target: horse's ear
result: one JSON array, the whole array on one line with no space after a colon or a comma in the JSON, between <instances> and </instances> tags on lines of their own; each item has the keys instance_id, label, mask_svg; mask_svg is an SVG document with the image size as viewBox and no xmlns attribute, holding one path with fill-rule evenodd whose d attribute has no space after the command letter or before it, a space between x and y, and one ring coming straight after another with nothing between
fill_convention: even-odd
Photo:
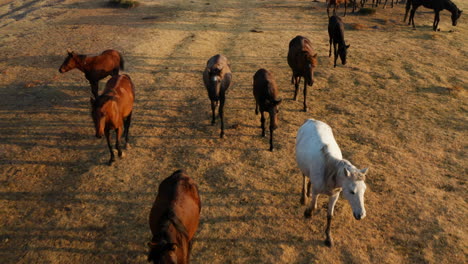
<instances>
[{"instance_id":1,"label":"horse's ear","mask_svg":"<svg viewBox=\"0 0 468 264\"><path fill-rule=\"evenodd\" d=\"M344 168L344 172L346 177L351 177L351 172L346 168Z\"/></svg>"},{"instance_id":2,"label":"horse's ear","mask_svg":"<svg viewBox=\"0 0 468 264\"><path fill-rule=\"evenodd\" d=\"M69 48L67 48L67 51L68 55L71 55L69 56L73 55L73 51Z\"/></svg>"},{"instance_id":3,"label":"horse's ear","mask_svg":"<svg viewBox=\"0 0 468 264\"><path fill-rule=\"evenodd\" d=\"M361 173L365 175L367 174L369 168L365 168L361 170Z\"/></svg>"},{"instance_id":4,"label":"horse's ear","mask_svg":"<svg viewBox=\"0 0 468 264\"><path fill-rule=\"evenodd\" d=\"M346 48L347 50L350 46L350 44L346 46Z\"/></svg>"},{"instance_id":5,"label":"horse's ear","mask_svg":"<svg viewBox=\"0 0 468 264\"><path fill-rule=\"evenodd\" d=\"M314 58L317 58L318 53L315 54L311 56Z\"/></svg>"}]
</instances>

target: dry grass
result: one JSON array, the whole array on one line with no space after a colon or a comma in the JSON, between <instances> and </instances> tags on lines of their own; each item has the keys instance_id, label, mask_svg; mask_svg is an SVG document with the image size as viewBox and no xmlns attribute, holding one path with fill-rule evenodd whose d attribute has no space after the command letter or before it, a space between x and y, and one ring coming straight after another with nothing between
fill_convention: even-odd
<instances>
[{"instance_id":1,"label":"dry grass","mask_svg":"<svg viewBox=\"0 0 468 264\"><path fill-rule=\"evenodd\" d=\"M402 23L403 5L385 9L372 16L345 16L344 23L366 25L370 30L350 30L345 33L347 43L351 44L347 65L333 68L333 60L328 57L327 15L323 2L282 0L264 1L236 0L209 1L161 0L141 0L145 8L109 9L96 0L34 1L19 0L9 2L0 8L0 244L1 263L146 263L147 242L150 236L147 218L159 183L176 169L185 168L198 183L202 199L201 223L191 255L194 263L466 263L468 253L467 222L467 98L463 96L468 79L467 24L463 17L456 28L451 26L449 12L441 12L440 32L432 32L433 13L417 9L415 31ZM323 245L327 199L319 197L319 210L309 221L303 218L304 207L299 205L301 177L294 158L295 134L305 118L315 118L330 123L345 158L360 167L370 167L366 197L367 218L355 222L348 202L341 198L337 204L332 230L336 244L331 250ZM131 133L132 149L112 167L106 165L109 155L105 141L95 139L89 109L90 88L82 73L74 71L64 74L57 72L69 46L80 53L96 54L110 48L121 50L126 61L126 70L136 85L136 102ZM318 54L319 65L314 86L309 92L309 113L302 112L301 95L298 102L291 101L293 90L286 58L289 40L298 34L309 36ZM259 116L255 116L251 77L261 66L274 73L283 99L279 114L279 129L275 132L276 152L268 152L268 139L260 137ZM226 139L219 140L219 124L211 127L209 101L202 83L201 74L207 59L217 53L224 53L230 60L233 72L233 85L228 93L226 107ZM454 0L460 9L468 9L466 1ZM251 33L252 28L264 33Z\"/></svg>"}]
</instances>

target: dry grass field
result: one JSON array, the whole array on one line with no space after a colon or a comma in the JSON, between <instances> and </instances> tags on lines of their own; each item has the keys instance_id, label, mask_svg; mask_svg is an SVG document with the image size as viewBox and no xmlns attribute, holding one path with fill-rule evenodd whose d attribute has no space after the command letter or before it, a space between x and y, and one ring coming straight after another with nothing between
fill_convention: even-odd
<instances>
[{"instance_id":1,"label":"dry grass field","mask_svg":"<svg viewBox=\"0 0 468 264\"><path fill-rule=\"evenodd\" d=\"M328 57L327 15L325 3L302 0L142 0L136 9L109 8L104 0L0 0L0 263L146 263L147 243L151 237L147 218L159 184L176 169L184 168L198 183L202 200L201 221L192 253L192 263L466 263L468 254L467 130L468 37L467 0L453 0L464 11L457 27L452 27L448 10L441 13L440 32L432 32L433 12L421 7L415 15L416 31L402 22L405 7L379 9L371 16L347 15L345 37L350 46L347 65L333 68L333 59ZM300 205L301 174L296 165L294 152L296 131L306 118L322 120L331 126L344 157L360 168L369 167L366 197L367 217L360 221L354 219L348 202L341 197L337 204L332 230L336 245L330 249L324 245L327 197L319 198L319 211L309 219L302 217L305 207ZM97 54L110 47L121 51L126 61L126 70L136 85L136 101L130 133L132 148L110 168L107 163L110 156L104 139L95 139L89 104L90 88L83 74L76 70L61 75L58 70L66 55L67 47L83 54ZM268 138L261 138L260 117L255 115L251 76L262 66L274 73L283 99L280 109L275 152L268 152ZM209 102L202 80L202 72L208 57L221 52L231 60L233 83L228 94L225 112L227 128L225 139L219 139L219 123L211 127ZM306 36L313 42L319 58L315 84L309 91L309 112L302 112L302 95L295 102L286 58L289 41L298 34Z\"/></svg>"}]
</instances>

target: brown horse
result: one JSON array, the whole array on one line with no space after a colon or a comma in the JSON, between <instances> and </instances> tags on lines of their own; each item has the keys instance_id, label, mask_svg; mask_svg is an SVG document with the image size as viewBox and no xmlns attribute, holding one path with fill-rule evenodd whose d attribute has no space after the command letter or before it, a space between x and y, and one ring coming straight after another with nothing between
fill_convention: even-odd
<instances>
[{"instance_id":1,"label":"brown horse","mask_svg":"<svg viewBox=\"0 0 468 264\"><path fill-rule=\"evenodd\" d=\"M201 203L197 187L193 180L182 170L177 170L169 177L162 181L159 187L157 196L150 213L149 219L149 223L152 234L152 238L148 245L150 249L148 256L148 261L153 261L153 263L173 263L182 264L189 263L190 254L193 238L198 227L201 207Z\"/></svg>"},{"instance_id":2,"label":"brown horse","mask_svg":"<svg viewBox=\"0 0 468 264\"><path fill-rule=\"evenodd\" d=\"M215 110L219 100L220 104L218 110L221 123L221 129L220 138L223 138L224 134L224 107L226 96L225 96L227 91L230 86L232 77L230 66L227 58L223 55L217 54L209 59L207 62L206 67L203 73L203 80L208 93L209 98L211 102L212 116L212 125L216 124L215 123Z\"/></svg>"},{"instance_id":3,"label":"brown horse","mask_svg":"<svg viewBox=\"0 0 468 264\"><path fill-rule=\"evenodd\" d=\"M120 139L123 132L126 142L124 147L128 148L128 141L129 129L131 121L134 100L135 96L133 83L127 74L114 76L106 83L106 87L102 95L95 99L91 97L92 114L97 138L101 138L105 134L111 157L109 161L110 166L115 160L113 149L110 140L110 130L112 129L116 131L116 147L119 157L124 156L120 147Z\"/></svg>"},{"instance_id":4,"label":"brown horse","mask_svg":"<svg viewBox=\"0 0 468 264\"><path fill-rule=\"evenodd\" d=\"M114 50L107 50L101 53L101 55L90 57L84 55L80 55L70 50L67 49L68 55L59 69L59 73L64 73L71 70L76 68L83 72L86 78L89 82L91 86L92 92L95 98L99 97L98 96L98 81L110 75L115 76L119 74L119 69L124 70L124 61L122 55L118 51Z\"/></svg>"},{"instance_id":5,"label":"brown horse","mask_svg":"<svg viewBox=\"0 0 468 264\"><path fill-rule=\"evenodd\" d=\"M303 104L305 113L307 110L307 85L312 86L314 82L314 77L313 77L315 69L318 63L317 60L317 54L312 47L311 41L307 38L302 36L297 36L290 41L288 55L287 59L288 63L292 70L291 83L295 85L294 100L297 100L297 97L299 89L299 85L302 77L304 77L304 87L303 92L304 96L304 100Z\"/></svg>"},{"instance_id":6,"label":"brown horse","mask_svg":"<svg viewBox=\"0 0 468 264\"><path fill-rule=\"evenodd\" d=\"M263 69L259 69L255 74L253 78L253 92L256 102L255 114L261 113L261 119L262 137L265 137L265 119L264 112L268 112L270 119L270 124L269 128L270 132L270 151L273 151L274 148L273 143L273 132L278 126L278 106L282 100L278 98L278 88L272 73L267 70Z\"/></svg>"}]
</instances>

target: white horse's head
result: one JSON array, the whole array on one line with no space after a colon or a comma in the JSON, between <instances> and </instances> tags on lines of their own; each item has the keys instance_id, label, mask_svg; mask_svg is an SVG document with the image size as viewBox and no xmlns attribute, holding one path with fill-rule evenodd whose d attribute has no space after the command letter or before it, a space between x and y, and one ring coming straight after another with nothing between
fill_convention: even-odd
<instances>
[{"instance_id":1,"label":"white horse's head","mask_svg":"<svg viewBox=\"0 0 468 264\"><path fill-rule=\"evenodd\" d=\"M342 187L343 195L349 202L352 208L355 219L360 220L366 216L366 212L364 204L364 194L366 189L366 185L364 181L366 173L368 172L368 168L363 169L359 170L352 166L347 168L345 166L343 169L343 178Z\"/></svg>"}]
</instances>

